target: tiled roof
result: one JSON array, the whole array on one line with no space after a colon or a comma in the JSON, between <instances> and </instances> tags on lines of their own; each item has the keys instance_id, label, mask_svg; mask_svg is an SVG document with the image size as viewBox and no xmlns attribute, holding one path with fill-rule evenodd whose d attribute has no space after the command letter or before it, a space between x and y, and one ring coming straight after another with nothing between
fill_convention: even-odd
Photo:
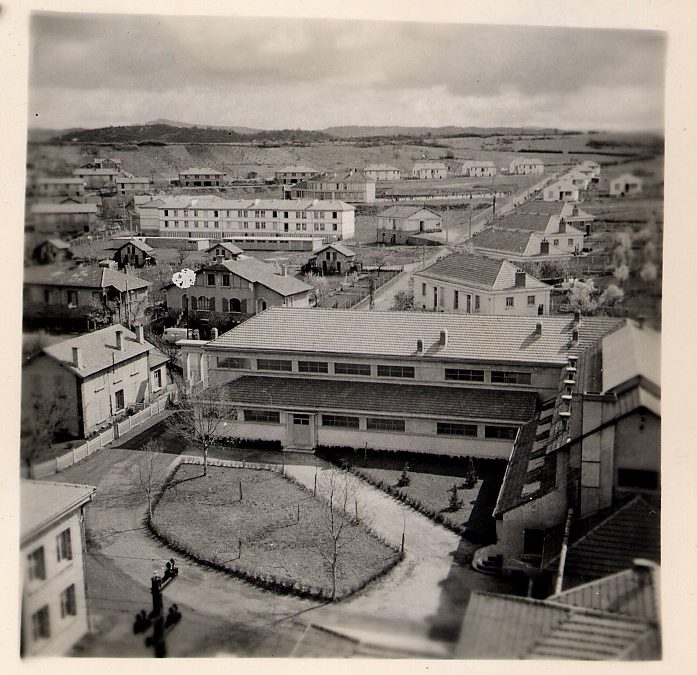
<instances>
[{"instance_id":1,"label":"tiled roof","mask_svg":"<svg viewBox=\"0 0 697 675\"><path fill-rule=\"evenodd\" d=\"M32 267L27 267L24 271L24 284L58 286L76 288L89 288L100 289L112 287L121 292L128 290L136 290L149 287L151 283L132 275L105 268L90 266L71 267L64 264L54 264Z\"/></svg>"},{"instance_id":2,"label":"tiled roof","mask_svg":"<svg viewBox=\"0 0 697 675\"><path fill-rule=\"evenodd\" d=\"M88 203L71 203L63 204L47 203L45 204L35 204L31 206L31 214L50 214L54 213L58 214L67 213L91 213L98 214L98 207L96 204Z\"/></svg>"},{"instance_id":3,"label":"tiled roof","mask_svg":"<svg viewBox=\"0 0 697 675\"><path fill-rule=\"evenodd\" d=\"M44 348L43 352L58 362L64 367L79 377L84 378L132 358L147 353L155 347L146 341L143 344L139 343L134 333L119 323L108 327L54 344ZM74 367L72 347L82 348L82 365L79 369ZM116 350L116 332L122 330L122 350Z\"/></svg>"},{"instance_id":4,"label":"tiled roof","mask_svg":"<svg viewBox=\"0 0 697 675\"><path fill-rule=\"evenodd\" d=\"M39 184L58 184L83 185L84 181L78 177L73 178L69 177L38 177L34 179L34 183Z\"/></svg>"},{"instance_id":5,"label":"tiled roof","mask_svg":"<svg viewBox=\"0 0 697 675\"><path fill-rule=\"evenodd\" d=\"M463 315L436 313L275 307L253 317L210 343L211 347L232 349L365 355L369 356L416 357L416 340L423 340L424 354L421 358L479 360L499 363L510 362L527 363L566 364L568 354L580 353L606 333L619 327L622 320L600 317L583 318L578 326L573 324L573 319L561 316L528 317L514 316ZM447 330L447 346L439 346L440 330ZM579 341L571 344L571 332L576 327L579 331ZM542 323L542 335L536 335L536 323Z\"/></svg>"},{"instance_id":6,"label":"tiled roof","mask_svg":"<svg viewBox=\"0 0 697 675\"><path fill-rule=\"evenodd\" d=\"M324 251L328 249L333 249L347 257L355 257L356 253L351 249L345 245L339 242L332 242L324 245L315 251L314 250L313 257Z\"/></svg>"},{"instance_id":7,"label":"tiled roof","mask_svg":"<svg viewBox=\"0 0 697 675\"><path fill-rule=\"evenodd\" d=\"M524 164L543 164L542 160L535 158L515 158L511 163L515 165Z\"/></svg>"},{"instance_id":8,"label":"tiled roof","mask_svg":"<svg viewBox=\"0 0 697 675\"><path fill-rule=\"evenodd\" d=\"M223 173L215 169L208 167L193 167L180 172L179 171L179 175L198 175L202 174L209 175L224 175Z\"/></svg>"},{"instance_id":9,"label":"tiled roof","mask_svg":"<svg viewBox=\"0 0 697 675\"><path fill-rule=\"evenodd\" d=\"M602 345L602 368L603 390L610 391L638 377L644 378L660 389L661 381L661 334L646 326L640 328L638 324L633 321L628 321L623 327L614 334L604 337Z\"/></svg>"},{"instance_id":10,"label":"tiled roof","mask_svg":"<svg viewBox=\"0 0 697 675\"><path fill-rule=\"evenodd\" d=\"M116 168L88 168L83 167L74 170L73 174L77 175L96 176L105 176L118 175L122 173L120 169Z\"/></svg>"},{"instance_id":11,"label":"tiled roof","mask_svg":"<svg viewBox=\"0 0 697 675\"><path fill-rule=\"evenodd\" d=\"M525 253L533 233L528 231L503 229L497 228L488 228L473 235L472 240L473 246L490 249L516 253L520 254Z\"/></svg>"},{"instance_id":12,"label":"tiled roof","mask_svg":"<svg viewBox=\"0 0 697 675\"><path fill-rule=\"evenodd\" d=\"M563 211L568 211L567 202L551 202L540 199L524 201L512 210L510 215L525 214L536 214L549 216L556 215L562 215Z\"/></svg>"},{"instance_id":13,"label":"tiled roof","mask_svg":"<svg viewBox=\"0 0 697 675\"><path fill-rule=\"evenodd\" d=\"M551 216L544 214L517 213L515 211L504 216L496 225L503 229L532 231L541 232L545 232L549 224Z\"/></svg>"},{"instance_id":14,"label":"tiled roof","mask_svg":"<svg viewBox=\"0 0 697 675\"><path fill-rule=\"evenodd\" d=\"M155 347L151 347L149 355L149 366L150 370L151 370L171 361L172 359L164 354L160 350Z\"/></svg>"},{"instance_id":15,"label":"tiled roof","mask_svg":"<svg viewBox=\"0 0 697 675\"><path fill-rule=\"evenodd\" d=\"M124 177L118 179L117 182L122 183L149 183L150 179L147 177L139 177L135 176L129 177L124 176Z\"/></svg>"},{"instance_id":16,"label":"tiled roof","mask_svg":"<svg viewBox=\"0 0 697 675\"><path fill-rule=\"evenodd\" d=\"M218 247L221 247L225 249L235 255L243 254L243 250L231 242L222 241L218 241L210 246L205 252L209 252L213 250Z\"/></svg>"},{"instance_id":17,"label":"tiled roof","mask_svg":"<svg viewBox=\"0 0 697 675\"><path fill-rule=\"evenodd\" d=\"M441 216L438 213L425 207L415 206L395 205L390 207L376 215L379 217L408 218L424 210L434 215Z\"/></svg>"},{"instance_id":18,"label":"tiled roof","mask_svg":"<svg viewBox=\"0 0 697 675\"><path fill-rule=\"evenodd\" d=\"M493 161L485 160L467 160L462 165L463 169L473 167L486 167L488 168L495 167L495 163Z\"/></svg>"},{"instance_id":19,"label":"tiled roof","mask_svg":"<svg viewBox=\"0 0 697 675\"><path fill-rule=\"evenodd\" d=\"M407 384L392 384L376 382L365 382L255 376L245 376L223 385L232 401L241 404L317 410L385 413L478 420L490 420L520 422L527 420L534 414L537 397L534 392L528 392Z\"/></svg>"},{"instance_id":20,"label":"tiled roof","mask_svg":"<svg viewBox=\"0 0 697 675\"><path fill-rule=\"evenodd\" d=\"M53 246L58 249L65 250L70 249L70 245L67 243L59 239L48 239L43 242L40 245L47 243L51 244Z\"/></svg>"},{"instance_id":21,"label":"tiled roof","mask_svg":"<svg viewBox=\"0 0 697 675\"><path fill-rule=\"evenodd\" d=\"M257 283L270 289L283 296L288 296L312 290L311 286L291 276L283 276L276 273L275 268L251 257L240 259L222 261L218 264L226 268L231 272L251 282ZM200 271L211 269L210 265Z\"/></svg>"},{"instance_id":22,"label":"tiled roof","mask_svg":"<svg viewBox=\"0 0 697 675\"><path fill-rule=\"evenodd\" d=\"M117 246L116 251L120 250L127 245L131 245L135 247L148 254L152 253L155 250L145 242L138 239L130 239Z\"/></svg>"},{"instance_id":23,"label":"tiled roof","mask_svg":"<svg viewBox=\"0 0 697 675\"><path fill-rule=\"evenodd\" d=\"M435 161L425 161L421 162L416 162L414 165L413 170L428 169L446 169L447 171L447 166L443 163Z\"/></svg>"},{"instance_id":24,"label":"tiled roof","mask_svg":"<svg viewBox=\"0 0 697 675\"><path fill-rule=\"evenodd\" d=\"M39 532L53 522L90 500L97 488L90 486L22 479L20 483L20 517L21 539L22 543Z\"/></svg>"},{"instance_id":25,"label":"tiled roof","mask_svg":"<svg viewBox=\"0 0 697 675\"><path fill-rule=\"evenodd\" d=\"M355 207L340 200L323 200L301 199L290 200L278 199L227 199L213 195L160 195L147 203L141 204L139 208L163 208L186 209L207 208L229 210L292 210L323 210L354 211Z\"/></svg>"},{"instance_id":26,"label":"tiled roof","mask_svg":"<svg viewBox=\"0 0 697 675\"><path fill-rule=\"evenodd\" d=\"M387 164L382 164L379 163L375 164L371 164L365 167L364 171L373 170L373 171L377 170L378 171L382 170L393 171L400 171L397 167Z\"/></svg>"},{"instance_id":27,"label":"tiled roof","mask_svg":"<svg viewBox=\"0 0 697 675\"><path fill-rule=\"evenodd\" d=\"M317 169L311 167L299 165L291 165L283 168L277 171L276 173L319 173Z\"/></svg>"},{"instance_id":28,"label":"tiled roof","mask_svg":"<svg viewBox=\"0 0 697 675\"><path fill-rule=\"evenodd\" d=\"M453 253L438 261L421 272L414 272L415 277L423 277L464 283L488 290L507 290L514 287L517 268L509 262L498 258L492 258L477 254L465 253ZM543 283L526 273L525 289L535 289L550 288L547 284Z\"/></svg>"}]
</instances>

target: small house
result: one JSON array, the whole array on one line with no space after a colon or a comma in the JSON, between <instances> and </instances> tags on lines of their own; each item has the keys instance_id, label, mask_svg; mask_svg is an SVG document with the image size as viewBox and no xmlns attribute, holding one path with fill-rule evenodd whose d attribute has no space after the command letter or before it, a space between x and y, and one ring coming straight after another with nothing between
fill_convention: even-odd
<instances>
[{"instance_id":1,"label":"small house","mask_svg":"<svg viewBox=\"0 0 697 675\"><path fill-rule=\"evenodd\" d=\"M372 178L376 181L391 181L400 180L401 176L401 172L398 168L388 164L370 164L362 171L365 175Z\"/></svg>"},{"instance_id":2,"label":"small house","mask_svg":"<svg viewBox=\"0 0 697 675\"><path fill-rule=\"evenodd\" d=\"M495 164L491 161L477 160L469 160L464 162L461 168L462 175L470 177L493 177L496 175L497 171Z\"/></svg>"},{"instance_id":3,"label":"small house","mask_svg":"<svg viewBox=\"0 0 697 675\"><path fill-rule=\"evenodd\" d=\"M536 158L516 158L510 163L509 170L509 174L526 175L532 174L535 175L544 175L544 163L540 160Z\"/></svg>"},{"instance_id":4,"label":"small house","mask_svg":"<svg viewBox=\"0 0 697 675\"><path fill-rule=\"evenodd\" d=\"M97 204L83 203L67 203L63 204L47 203L39 203L31 206L30 213L30 220L36 232L44 234L75 235L88 233L96 229L99 210Z\"/></svg>"},{"instance_id":5,"label":"small house","mask_svg":"<svg viewBox=\"0 0 697 675\"><path fill-rule=\"evenodd\" d=\"M439 162L434 162L424 161L424 162L416 162L412 170L412 177L423 180L428 179L442 179L446 178L448 170L447 166L443 163Z\"/></svg>"},{"instance_id":6,"label":"small house","mask_svg":"<svg viewBox=\"0 0 697 675\"><path fill-rule=\"evenodd\" d=\"M339 242L332 242L323 246L317 250L309 260L308 265L311 269L320 272L325 275L330 274L343 274L348 272L355 268L356 260L356 252Z\"/></svg>"},{"instance_id":7,"label":"small house","mask_svg":"<svg viewBox=\"0 0 697 675\"><path fill-rule=\"evenodd\" d=\"M239 256L243 254L243 249L228 241L224 241L220 242L216 242L204 251L214 259L231 260L235 260L239 258Z\"/></svg>"},{"instance_id":8,"label":"small house","mask_svg":"<svg viewBox=\"0 0 697 675\"><path fill-rule=\"evenodd\" d=\"M59 239L46 239L35 247L32 252L32 258L40 264L47 264L59 262L66 262L72 258L72 252L69 244Z\"/></svg>"},{"instance_id":9,"label":"small house","mask_svg":"<svg viewBox=\"0 0 697 675\"><path fill-rule=\"evenodd\" d=\"M626 173L610 180L609 194L612 196L618 196L622 197L635 195L641 193L643 185L642 179L630 173Z\"/></svg>"},{"instance_id":10,"label":"small house","mask_svg":"<svg viewBox=\"0 0 697 675\"><path fill-rule=\"evenodd\" d=\"M543 193L543 200L548 201L553 201L576 202L579 200L579 188L570 182L562 181L558 181L544 188Z\"/></svg>"},{"instance_id":11,"label":"small house","mask_svg":"<svg viewBox=\"0 0 697 675\"><path fill-rule=\"evenodd\" d=\"M119 269L129 266L139 268L156 264L156 260L153 254L154 249L146 243L138 239L132 239L122 243L116 249L113 258L118 265Z\"/></svg>"},{"instance_id":12,"label":"small house","mask_svg":"<svg viewBox=\"0 0 697 675\"><path fill-rule=\"evenodd\" d=\"M376 218L377 224L377 242L391 244L406 244L408 239L412 236L420 233L439 232L442 226L442 218L439 213L429 208L417 206L395 205L377 214Z\"/></svg>"},{"instance_id":13,"label":"small house","mask_svg":"<svg viewBox=\"0 0 697 675\"><path fill-rule=\"evenodd\" d=\"M224 185L226 174L211 168L192 168L179 172L178 179L180 187L220 187Z\"/></svg>"}]
</instances>

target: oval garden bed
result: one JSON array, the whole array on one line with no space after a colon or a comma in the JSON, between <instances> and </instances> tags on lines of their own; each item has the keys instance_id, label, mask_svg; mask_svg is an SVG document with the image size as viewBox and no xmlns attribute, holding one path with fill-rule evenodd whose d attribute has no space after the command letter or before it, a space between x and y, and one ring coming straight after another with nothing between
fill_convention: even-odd
<instances>
[{"instance_id":1,"label":"oval garden bed","mask_svg":"<svg viewBox=\"0 0 697 675\"><path fill-rule=\"evenodd\" d=\"M339 599L359 589L391 568L400 558L399 552L378 538L353 516L354 502L351 496L346 512L336 506L331 513L327 502L274 470L214 466L208 465L208 476L203 476L201 464L180 464L169 479L155 508L151 525L154 532L168 544L198 560L272 590L325 599ZM343 472L335 472L337 493L342 489Z\"/></svg>"}]
</instances>

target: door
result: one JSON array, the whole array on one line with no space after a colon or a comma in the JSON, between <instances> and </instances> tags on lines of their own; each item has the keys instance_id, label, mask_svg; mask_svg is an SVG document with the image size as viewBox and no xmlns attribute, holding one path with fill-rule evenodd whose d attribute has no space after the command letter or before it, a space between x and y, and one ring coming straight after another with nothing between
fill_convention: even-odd
<instances>
[{"instance_id":1,"label":"door","mask_svg":"<svg viewBox=\"0 0 697 675\"><path fill-rule=\"evenodd\" d=\"M544 306L545 305L541 304L539 306L538 304L537 314L540 316L544 315Z\"/></svg>"},{"instance_id":2,"label":"door","mask_svg":"<svg viewBox=\"0 0 697 675\"><path fill-rule=\"evenodd\" d=\"M309 414L292 414L292 445L297 446L304 447L312 445L311 437L310 416Z\"/></svg>"},{"instance_id":3,"label":"door","mask_svg":"<svg viewBox=\"0 0 697 675\"><path fill-rule=\"evenodd\" d=\"M336 266L337 269L337 273L341 274L341 262L337 261Z\"/></svg>"}]
</instances>

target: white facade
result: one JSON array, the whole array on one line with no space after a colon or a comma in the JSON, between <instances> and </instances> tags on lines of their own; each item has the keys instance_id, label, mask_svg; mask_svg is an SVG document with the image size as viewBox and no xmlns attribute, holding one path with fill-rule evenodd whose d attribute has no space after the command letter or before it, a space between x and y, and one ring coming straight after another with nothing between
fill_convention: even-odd
<instances>
[{"instance_id":1,"label":"white facade","mask_svg":"<svg viewBox=\"0 0 697 675\"><path fill-rule=\"evenodd\" d=\"M556 182L551 185L543 189L543 199L546 201L554 201L575 202L579 200L579 188L574 185L570 182Z\"/></svg>"},{"instance_id":2,"label":"white facade","mask_svg":"<svg viewBox=\"0 0 697 675\"><path fill-rule=\"evenodd\" d=\"M640 193L642 191L643 183L642 179L631 174L624 174L611 180L610 185L609 192L611 196L628 196Z\"/></svg>"},{"instance_id":3,"label":"white facade","mask_svg":"<svg viewBox=\"0 0 697 675\"><path fill-rule=\"evenodd\" d=\"M466 176L473 177L492 177L496 175L497 170L493 162L489 161L479 161L473 160L464 162L461 169L461 173Z\"/></svg>"},{"instance_id":4,"label":"white facade","mask_svg":"<svg viewBox=\"0 0 697 675\"><path fill-rule=\"evenodd\" d=\"M446 178L448 170L447 165L437 162L424 162L415 164L412 170L412 177L420 179L442 179Z\"/></svg>"},{"instance_id":5,"label":"white facade","mask_svg":"<svg viewBox=\"0 0 697 675\"><path fill-rule=\"evenodd\" d=\"M544 164L541 160L533 159L517 158L512 161L509 168L509 172L512 174L525 175L531 174L536 175L540 175L544 174Z\"/></svg>"}]
</instances>

